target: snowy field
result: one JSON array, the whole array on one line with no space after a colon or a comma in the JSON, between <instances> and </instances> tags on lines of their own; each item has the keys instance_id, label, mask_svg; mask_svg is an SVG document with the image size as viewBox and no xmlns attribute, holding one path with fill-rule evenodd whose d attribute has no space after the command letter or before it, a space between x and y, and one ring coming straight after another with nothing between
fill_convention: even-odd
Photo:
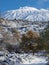
<instances>
[{"instance_id":1,"label":"snowy field","mask_svg":"<svg viewBox=\"0 0 49 65\"><path fill-rule=\"evenodd\" d=\"M18 54L14 53L10 54L11 53L4 55L0 55L0 65L4 65L2 64L9 65L46 65L47 61L45 60L48 58L41 56L33 56L33 54Z\"/></svg>"}]
</instances>

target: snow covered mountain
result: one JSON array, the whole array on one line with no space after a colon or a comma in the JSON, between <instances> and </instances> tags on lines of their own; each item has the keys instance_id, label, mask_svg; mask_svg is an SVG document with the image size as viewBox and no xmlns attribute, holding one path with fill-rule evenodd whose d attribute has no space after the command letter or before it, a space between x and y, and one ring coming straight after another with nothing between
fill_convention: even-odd
<instances>
[{"instance_id":1,"label":"snow covered mountain","mask_svg":"<svg viewBox=\"0 0 49 65\"><path fill-rule=\"evenodd\" d=\"M32 21L49 21L49 10L43 9L37 9L33 7L29 7L25 6L27 7L22 7L18 9L14 10L10 10L2 13L2 17L6 19L12 19L10 20L17 19L18 20L19 19Z\"/></svg>"}]
</instances>

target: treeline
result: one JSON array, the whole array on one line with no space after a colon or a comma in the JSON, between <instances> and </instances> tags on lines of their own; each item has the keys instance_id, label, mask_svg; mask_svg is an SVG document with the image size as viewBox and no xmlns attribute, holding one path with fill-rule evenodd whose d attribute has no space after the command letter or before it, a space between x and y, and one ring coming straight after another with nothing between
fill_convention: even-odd
<instances>
[{"instance_id":1,"label":"treeline","mask_svg":"<svg viewBox=\"0 0 49 65\"><path fill-rule=\"evenodd\" d=\"M8 50L9 52L16 52L16 53L21 53L22 51L28 53L28 52L32 52L32 53L39 52L39 51L45 51L45 52L49 52L49 25L45 28L42 33L37 33L37 32L34 32L31 30L22 35L20 40L19 33L16 31L16 29L13 30L13 36L10 37L10 35L7 33L6 34L3 34L4 38L2 41L0 41L0 43L4 47L5 46L7 51ZM14 43L16 43L15 45ZM17 46L17 44L19 45ZM18 43L18 42L20 42ZM21 40L21 41L20 41ZM2 44L3 44L3 45ZM6 46L5 45L6 45Z\"/></svg>"}]
</instances>

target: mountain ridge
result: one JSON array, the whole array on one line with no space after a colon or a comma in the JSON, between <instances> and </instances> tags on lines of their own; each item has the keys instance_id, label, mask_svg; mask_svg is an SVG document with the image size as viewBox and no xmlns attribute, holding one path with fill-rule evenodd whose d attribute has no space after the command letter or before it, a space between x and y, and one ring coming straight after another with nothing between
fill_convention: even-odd
<instances>
[{"instance_id":1,"label":"mountain ridge","mask_svg":"<svg viewBox=\"0 0 49 65\"><path fill-rule=\"evenodd\" d=\"M47 9L38 9L33 7L29 7L25 6L27 7L21 7L18 9L14 10L10 10L2 13L2 17L6 19L11 19L12 20L17 19L18 20L19 19L31 21L49 21L49 10Z\"/></svg>"}]
</instances>

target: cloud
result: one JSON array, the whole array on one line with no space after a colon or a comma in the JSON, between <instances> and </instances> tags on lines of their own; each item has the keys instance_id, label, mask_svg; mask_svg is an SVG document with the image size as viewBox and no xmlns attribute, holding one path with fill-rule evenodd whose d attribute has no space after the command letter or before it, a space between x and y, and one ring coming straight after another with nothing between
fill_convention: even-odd
<instances>
[{"instance_id":1,"label":"cloud","mask_svg":"<svg viewBox=\"0 0 49 65\"><path fill-rule=\"evenodd\" d=\"M49 0L45 0L43 1L48 2Z\"/></svg>"},{"instance_id":2,"label":"cloud","mask_svg":"<svg viewBox=\"0 0 49 65\"><path fill-rule=\"evenodd\" d=\"M43 7L47 1L48 3L49 1L49 0L37 0L37 4L41 7Z\"/></svg>"},{"instance_id":3,"label":"cloud","mask_svg":"<svg viewBox=\"0 0 49 65\"><path fill-rule=\"evenodd\" d=\"M49 0L38 0L38 3L41 3L48 2Z\"/></svg>"},{"instance_id":4,"label":"cloud","mask_svg":"<svg viewBox=\"0 0 49 65\"><path fill-rule=\"evenodd\" d=\"M38 0L37 3L39 5L43 5L43 4L45 0Z\"/></svg>"}]
</instances>

